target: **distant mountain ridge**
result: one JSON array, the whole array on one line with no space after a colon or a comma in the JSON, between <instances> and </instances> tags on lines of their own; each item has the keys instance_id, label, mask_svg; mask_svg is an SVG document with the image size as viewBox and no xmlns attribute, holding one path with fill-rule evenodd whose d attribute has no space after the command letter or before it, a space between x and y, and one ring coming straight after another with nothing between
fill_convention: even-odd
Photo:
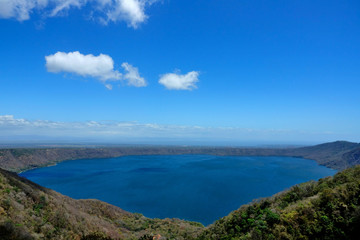
<instances>
[{"instance_id":1,"label":"distant mountain ridge","mask_svg":"<svg viewBox=\"0 0 360 240\"><path fill-rule=\"evenodd\" d=\"M33 168L51 165L61 161L70 160L92 158L108 158L129 155L164 155L187 154L198 154L246 156L288 156L301 157L314 160L320 164L337 170L341 170L360 163L360 144L343 141L337 141L313 146L296 148L252 148L230 147L160 147L156 146L136 147L130 147L72 148L24 148L0 149L0 167L7 170L17 172Z\"/></svg>"}]
</instances>

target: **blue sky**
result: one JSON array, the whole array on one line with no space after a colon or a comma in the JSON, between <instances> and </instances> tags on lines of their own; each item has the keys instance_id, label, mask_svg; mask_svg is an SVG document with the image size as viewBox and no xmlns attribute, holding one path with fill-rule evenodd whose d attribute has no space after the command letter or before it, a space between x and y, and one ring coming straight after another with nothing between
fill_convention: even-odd
<instances>
[{"instance_id":1,"label":"blue sky","mask_svg":"<svg viewBox=\"0 0 360 240\"><path fill-rule=\"evenodd\" d=\"M66 139L70 141L84 140L111 142L155 142L160 139L164 142L200 143L205 142L240 144L253 143L315 143L342 139L360 142L360 44L360 2L348 0L306 1L191 0L165 0L161 1L129 0L24 0L16 1L0 0L0 53L0 140L43 139Z\"/></svg>"}]
</instances>

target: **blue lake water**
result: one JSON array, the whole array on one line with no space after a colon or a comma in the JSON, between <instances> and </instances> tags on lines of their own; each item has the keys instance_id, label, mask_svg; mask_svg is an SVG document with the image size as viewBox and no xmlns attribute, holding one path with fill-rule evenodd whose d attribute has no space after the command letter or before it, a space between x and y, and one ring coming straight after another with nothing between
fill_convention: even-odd
<instances>
[{"instance_id":1,"label":"blue lake water","mask_svg":"<svg viewBox=\"0 0 360 240\"><path fill-rule=\"evenodd\" d=\"M127 211L142 213L147 217L156 218L177 218L200 222L207 225L254 199L273 195L296 184L310 180L315 180L327 176L334 175L337 171L318 165L315 161L288 157L248 157L226 156L196 155L178 155L156 156L128 156L104 159L93 159L66 161L53 166L26 171L19 174L41 185L55 190L76 199L96 198L117 206Z\"/></svg>"}]
</instances>

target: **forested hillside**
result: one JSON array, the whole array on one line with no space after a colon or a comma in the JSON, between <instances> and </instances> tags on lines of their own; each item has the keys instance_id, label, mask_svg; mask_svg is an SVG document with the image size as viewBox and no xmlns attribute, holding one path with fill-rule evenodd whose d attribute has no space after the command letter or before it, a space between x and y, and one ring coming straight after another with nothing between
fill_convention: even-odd
<instances>
[{"instance_id":1,"label":"forested hillside","mask_svg":"<svg viewBox=\"0 0 360 240\"><path fill-rule=\"evenodd\" d=\"M359 239L360 233L360 165L337 173L334 177L330 177L322 179L317 182L313 181L294 186L290 190L248 205L243 206L229 215L219 220L203 232L199 239L217 239L298 239Z\"/></svg>"}]
</instances>

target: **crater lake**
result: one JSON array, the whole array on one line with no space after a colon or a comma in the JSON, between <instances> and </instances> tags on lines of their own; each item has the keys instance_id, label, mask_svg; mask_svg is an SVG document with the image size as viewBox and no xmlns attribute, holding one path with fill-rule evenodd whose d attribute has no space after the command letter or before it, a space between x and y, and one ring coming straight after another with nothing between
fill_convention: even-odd
<instances>
[{"instance_id":1,"label":"crater lake","mask_svg":"<svg viewBox=\"0 0 360 240\"><path fill-rule=\"evenodd\" d=\"M98 159L89 159L65 161L52 166L30 170L19 174L45 187L49 188L76 199L98 199L117 206L127 211L141 213L147 217L154 218L177 218L200 222L207 225L237 209L242 205L250 202L255 199L269 196L286 189L296 184L329 176L334 175L337 171L318 165L315 161L300 158L286 157L251 157L229 156L195 155L143 155L139 156L126 156L114 158Z\"/></svg>"}]
</instances>

